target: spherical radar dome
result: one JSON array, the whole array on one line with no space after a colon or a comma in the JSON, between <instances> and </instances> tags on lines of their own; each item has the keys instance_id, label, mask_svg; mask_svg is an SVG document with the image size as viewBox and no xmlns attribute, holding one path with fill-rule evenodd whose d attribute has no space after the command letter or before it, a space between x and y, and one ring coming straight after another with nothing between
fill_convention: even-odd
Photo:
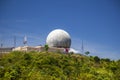
<instances>
[{"instance_id":1,"label":"spherical radar dome","mask_svg":"<svg viewBox=\"0 0 120 80\"><path fill-rule=\"evenodd\" d=\"M46 43L49 47L53 47L64 48L70 48L71 43L71 39L69 34L65 31L61 29L57 29L52 31L48 34L46 41Z\"/></svg>"}]
</instances>

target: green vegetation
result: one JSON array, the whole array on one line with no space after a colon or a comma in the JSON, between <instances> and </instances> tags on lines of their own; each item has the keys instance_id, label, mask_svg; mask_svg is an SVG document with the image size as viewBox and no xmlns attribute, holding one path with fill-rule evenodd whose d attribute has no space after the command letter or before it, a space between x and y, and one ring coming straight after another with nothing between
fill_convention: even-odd
<instances>
[{"instance_id":1,"label":"green vegetation","mask_svg":"<svg viewBox=\"0 0 120 80\"><path fill-rule=\"evenodd\" d=\"M120 60L115 61L108 59L100 59L99 57L95 56L96 57L91 56L87 56L79 54L67 54L48 52L11 52L10 54L6 54L1 56L0 59L0 80L120 80Z\"/></svg>"},{"instance_id":2,"label":"green vegetation","mask_svg":"<svg viewBox=\"0 0 120 80\"><path fill-rule=\"evenodd\" d=\"M48 51L49 47L47 44L44 46L46 53Z\"/></svg>"},{"instance_id":3,"label":"green vegetation","mask_svg":"<svg viewBox=\"0 0 120 80\"><path fill-rule=\"evenodd\" d=\"M88 51L84 53L87 55L89 55L91 53Z\"/></svg>"}]
</instances>

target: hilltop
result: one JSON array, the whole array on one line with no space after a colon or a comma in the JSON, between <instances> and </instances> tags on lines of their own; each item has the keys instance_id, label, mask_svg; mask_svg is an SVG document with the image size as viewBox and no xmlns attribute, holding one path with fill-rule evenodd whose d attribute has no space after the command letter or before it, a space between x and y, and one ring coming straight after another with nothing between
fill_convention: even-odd
<instances>
[{"instance_id":1,"label":"hilltop","mask_svg":"<svg viewBox=\"0 0 120 80\"><path fill-rule=\"evenodd\" d=\"M89 56L78 54L71 53L69 54L63 54L59 52L23 52L19 52L15 51L17 52L12 52L8 54L1 55L0 58L0 80L120 80L120 60L115 61L108 59L100 59L99 57L95 56Z\"/></svg>"}]
</instances>

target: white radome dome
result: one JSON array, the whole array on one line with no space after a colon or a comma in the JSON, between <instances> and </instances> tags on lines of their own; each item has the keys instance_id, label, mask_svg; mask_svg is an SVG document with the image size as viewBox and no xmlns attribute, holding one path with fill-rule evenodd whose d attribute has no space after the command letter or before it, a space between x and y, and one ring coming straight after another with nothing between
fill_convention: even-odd
<instances>
[{"instance_id":1,"label":"white radome dome","mask_svg":"<svg viewBox=\"0 0 120 80\"><path fill-rule=\"evenodd\" d=\"M52 31L48 34L46 41L46 43L49 47L53 47L64 48L70 48L71 44L71 39L69 34L65 31L61 29L56 29Z\"/></svg>"}]
</instances>

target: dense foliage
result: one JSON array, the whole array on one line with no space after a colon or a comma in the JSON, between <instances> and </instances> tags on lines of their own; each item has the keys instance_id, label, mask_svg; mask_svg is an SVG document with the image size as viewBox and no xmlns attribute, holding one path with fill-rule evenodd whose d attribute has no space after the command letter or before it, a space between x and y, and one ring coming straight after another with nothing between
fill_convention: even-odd
<instances>
[{"instance_id":1,"label":"dense foliage","mask_svg":"<svg viewBox=\"0 0 120 80\"><path fill-rule=\"evenodd\" d=\"M8 54L1 55L0 60L0 80L120 80L120 60L114 61L113 61L109 59L100 59L99 57L95 56L96 57L91 56L87 56L79 54L64 54L57 52L59 53L47 52L12 52Z\"/></svg>"}]
</instances>

